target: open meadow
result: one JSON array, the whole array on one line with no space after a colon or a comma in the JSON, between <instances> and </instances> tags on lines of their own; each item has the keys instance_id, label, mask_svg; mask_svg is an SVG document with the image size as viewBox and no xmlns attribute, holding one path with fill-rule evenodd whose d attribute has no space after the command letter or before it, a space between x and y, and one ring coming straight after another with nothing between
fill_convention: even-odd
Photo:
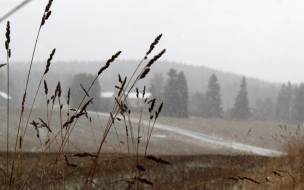
<instances>
[{"instance_id":1,"label":"open meadow","mask_svg":"<svg viewBox=\"0 0 304 190\"><path fill-rule=\"evenodd\" d=\"M143 124L139 125L138 120L141 114L135 113L130 116L133 133L137 136L138 126L140 126L138 150L132 145L128 146L127 142L133 139L127 136L125 126L122 121L115 121L113 126L109 132L105 141L104 147L100 154L99 171L91 188L96 189L125 189L130 185L129 181L136 175L136 167L142 166L141 174L146 176L154 185L142 183L141 188L150 189L222 189L228 187L238 189L258 188L256 189L275 188L280 183L279 187L293 187L292 177L283 174L288 168L281 167L286 160L275 155L262 156L256 153L252 153L250 149L246 150L235 148L228 144L224 146L216 142L209 142L169 130L161 129L162 125L154 128L146 150L148 126ZM62 153L63 157L57 158L61 143L60 126L60 118L67 120L67 110L63 109L61 113L56 108L52 112L51 122L49 126L52 130L52 134L45 128L40 128L36 131L33 124L29 124L23 143L21 166L23 172L30 174L25 189L42 189L52 184L53 187L62 187L63 181L66 188L81 189L88 173L94 157L80 157L74 155L86 153L95 155L101 142L108 117L106 113L99 113L88 111L88 117L80 118L76 124ZM185 129L198 134L208 135L216 139L264 148L271 150L276 150L286 154L287 145L294 137L300 138L301 130L295 125L281 126L277 124L252 121L232 121L220 119L186 118L180 119L159 116L158 123L178 129ZM13 151L18 125L18 117L20 110L11 108L10 113L10 146ZM42 108L33 108L30 120L39 123L39 118L45 121L47 111ZM5 127L1 127L1 164L0 168L4 168L6 155L5 150ZM50 166L55 166L56 175L51 179L46 176ZM148 155L163 159L166 163L159 163L147 158ZM0 122L5 124L5 108L1 108ZM55 140L45 153L49 138ZM23 179L19 178L20 182L16 179L16 187L23 183ZM21 153L10 153L9 159ZM147 114L142 114L142 120L149 118ZM25 109L25 117L29 113L29 109ZM74 166L67 165L66 159ZM1 184L6 184L3 177ZM273 130L278 132L272 134ZM59 134L55 138L54 134ZM281 176L274 172L279 172Z\"/></svg>"},{"instance_id":2,"label":"open meadow","mask_svg":"<svg viewBox=\"0 0 304 190\"><path fill-rule=\"evenodd\" d=\"M303 125L287 124L274 122L273 114L260 113L260 118L269 122L256 121L250 114L259 112L249 108L246 78L242 76L240 89L236 94L234 107L223 110L220 88L216 75L212 74L206 87L208 91L203 94L199 92L193 93L198 98L191 102L192 108L188 109L189 98L188 85L183 71L179 72L171 68L168 73L168 79L166 83L161 73L155 76L151 84L143 85L157 61L166 53L166 49L155 49L162 37L160 33L145 50L140 61L130 76L119 72L115 73L115 92L106 92L99 84L99 79L116 59L126 59L120 57L121 51L117 51L101 64L96 61L99 68L90 74L84 73L86 65L81 65L84 69L78 69L79 73L70 73L61 77L65 81L61 83L56 76L64 65L59 64L51 76L53 58L61 51L61 55L73 51L53 48L45 61L45 69L33 72L36 50L47 49L45 44L56 41L54 36L46 37L43 33L46 25L54 26L52 33L65 30L56 25L64 18L59 18L54 22L49 23L55 13L51 11L53 0L48 0L37 26L39 27L30 59L27 63L29 67L24 79L12 82L10 66L15 46L9 43L15 38L10 28L16 23L6 22L5 43L6 62L0 63L2 74L0 97L0 189L12 190L17 189L43 190L48 189L98 189L102 190L131 189L153 189L157 190L176 189L230 189L234 190L295 189L300 190L304 188L304 160ZM94 35L95 29L86 28L82 35L86 38L81 43L81 50L90 49L92 45L82 45ZM295 105L300 104L304 95L304 84L297 91ZM295 106L291 112L300 119L300 106ZM5 16L7 17L25 4L20 4ZM189 113L194 110L201 117L192 117ZM102 52L112 48L103 44ZM87 54L88 52L77 51L74 55ZM260 105L271 102L270 98L266 99ZM80 15L71 11L68 16ZM72 39L71 44L75 45L78 39ZM112 82L112 73L106 80ZM39 38L48 39L40 44ZM88 25L90 20L82 16ZM133 39L128 35L129 40L142 41L138 39ZM230 92L230 87L228 83L226 92ZM280 115L286 116L283 108ZM112 33L118 29L107 29ZM234 93L225 96L230 99ZM59 42L68 45L69 41ZM268 91L277 92L270 87ZM303 88L303 97L299 93ZM72 23L71 19L64 23ZM73 9L69 4L66 8ZM125 71L122 66L119 71ZM91 25L97 27L96 22ZM77 31L70 30L71 34ZM237 88L234 82L233 89Z\"/></svg>"}]
</instances>

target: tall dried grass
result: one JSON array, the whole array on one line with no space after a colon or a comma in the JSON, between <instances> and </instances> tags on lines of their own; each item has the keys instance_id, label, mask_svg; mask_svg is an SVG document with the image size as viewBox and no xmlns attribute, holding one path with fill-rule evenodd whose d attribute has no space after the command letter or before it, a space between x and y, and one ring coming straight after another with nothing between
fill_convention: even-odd
<instances>
[{"instance_id":1,"label":"tall dried grass","mask_svg":"<svg viewBox=\"0 0 304 190\"><path fill-rule=\"evenodd\" d=\"M94 104L93 98L85 101L86 96L90 97L90 90L97 79L120 55L121 51L116 52L97 73L95 78L90 86L84 86L80 84L85 93L85 95L77 108L70 108L70 103L71 92L69 87L67 98L67 118L65 121L63 115L62 89L59 80L54 93L50 98L47 82L44 78L51 68L51 62L57 49L53 49L47 61L45 69L42 75L33 101L29 110L29 115L25 119L25 103L27 100L27 91L38 40L43 27L51 15L51 6L53 1L49 0L45 8L38 31L31 59L21 106L19 122L14 147L12 152L9 151L12 145L9 142L9 128L10 124L9 119L9 99L7 102L7 135L6 164L5 168L0 168L5 178L5 184L0 184L1 188L10 189L92 189L100 188L103 189L116 189L115 184L122 181L125 182L125 188L134 188L139 189L143 186L155 186L149 176L145 164L149 159L160 164L169 164L169 162L151 155L147 156L141 156L145 152L139 152L139 147L142 142L140 132L145 126L139 121L137 128L137 133L133 130L134 126L130 119L131 110L128 107L126 100L127 96L139 80L143 79L148 73L152 64L164 54L165 50L154 56L147 65L140 69L140 65L144 62L162 37L162 35L157 36L150 46L144 57L128 81L126 76L123 81L118 73L119 91L115 98L116 102L111 112L106 126L103 132L103 136L100 142L97 142L93 133L97 148L95 152L69 152L69 146L73 145L70 139L73 131L79 119L84 118L91 122L91 118L86 109L89 104ZM101 152L106 141L109 132L111 128L115 127L114 121L117 120L125 125L126 131L128 151L127 156L121 157L115 156L115 160L110 156L105 157ZM27 164L28 155L23 149L24 144L28 134L27 130L31 125L35 128L36 135L40 142L40 146L41 150L38 154L38 158L32 160L31 164ZM38 92L41 86L43 80L46 104L46 119L37 116L32 116L34 105ZM108 167L113 168L113 163L123 160L129 171L117 179L111 179L111 170L107 169L103 169L105 162ZM150 138L153 126L162 109L162 105L152 113L155 102L155 98L153 101L144 101L142 109L146 109L151 102L154 104L149 107L151 124L148 131L147 138ZM10 23L7 21L7 27L5 47L7 51L7 63L0 66L7 66L7 81L9 81L9 59L11 55L11 50L9 46L10 40ZM53 110L55 110L56 99L59 105L60 126L55 126L51 123ZM44 143L40 136L40 130L47 129L47 138ZM50 147L57 147L57 151L52 152ZM149 141L146 141L145 147L148 148ZM9 84L8 82L7 87L8 96L9 94ZM35 118L31 123L30 118ZM24 119L26 122L25 127L23 123ZM134 77L137 79L131 82ZM74 163L76 157L78 161ZM118 134L116 139L119 141ZM94 113L98 116L98 112Z\"/></svg>"},{"instance_id":2,"label":"tall dried grass","mask_svg":"<svg viewBox=\"0 0 304 190\"><path fill-rule=\"evenodd\" d=\"M25 118L25 106L27 91L37 44L41 30L51 15L52 0L49 0L44 10L34 46L27 77L20 111L18 127L14 145L10 144L10 110L9 98L7 102L6 164L0 170L4 178L0 187L4 189L142 189L146 188L167 189L174 187L185 187L185 189L203 189L216 188L221 189L227 187L233 189L303 189L304 179L302 175L304 171L304 148L303 139L300 137L285 144L287 155L276 158L265 158L245 156L229 157L230 160L224 160L221 156L217 157L225 167L218 168L219 163L215 166L217 170L205 168L199 171L200 158L196 158L189 163L196 163L191 174L185 163L186 158L171 157L161 158L147 154L154 125L163 107L163 102L157 109L154 104L158 100L145 98L145 87L142 92L142 97L139 97L139 89L136 88L137 97L141 103L142 108L139 117L140 121L135 125L131 120L131 112L127 103L127 97L138 81L144 79L150 71L152 66L166 51L165 49L160 52L150 59L145 66L141 67L160 40L163 34L158 35L151 44L147 52L130 77L123 77L118 73L118 85L114 87L118 89L114 105L105 128L101 127L103 135L99 142L94 134L91 117L87 110L88 105L94 104L94 99L90 95L90 90L98 78L119 56L123 52L119 51L111 56L99 70L90 86L79 84L85 93L80 104L77 108L70 108L71 88L67 89L66 105L62 100L62 90L60 80L51 96L45 76L51 68L51 63L56 51L55 47L51 52L47 60L45 69L41 76L34 99L29 110L29 115ZM92 134L96 147L96 152L81 152L71 140L78 122L82 119L87 120L92 129ZM29 126L34 127L39 143L40 151L32 155L23 150L27 136L27 130ZM32 116L34 105L38 92L41 87L42 81L44 86L46 113L46 117ZM114 127L120 151L116 154L103 154L102 149L108 144L107 139L109 133ZM5 47L7 52L7 64L0 64L0 68L7 68L7 93L9 97L9 60L11 56L10 41L10 22L7 22ZM124 127L126 140L120 139L115 123L121 123ZM55 111L59 111L60 126L53 125L52 116ZM149 122L148 126L143 126L143 110L147 110ZM161 186L158 182L168 180L161 172L166 172L170 175L169 180L173 185L164 182ZM47 139L42 139L40 135L41 130L47 130ZM127 154L121 154L121 144L126 144ZM70 147L77 148L79 152L71 152ZM152 171L159 164L158 171ZM208 164L218 160L208 160ZM176 162L177 166L171 166L172 162ZM247 136L251 133L251 128L247 132ZM182 176L184 181L177 180ZM252 158L249 164L245 162ZM65 105L67 110L62 110ZM199 183L195 182L199 177ZM86 101L86 97L91 98ZM234 163L240 161L244 163ZM58 103L59 107L54 106ZM175 182L171 181L174 177ZM35 119L30 121L31 117ZM9 151L12 147L13 151Z\"/></svg>"}]
</instances>

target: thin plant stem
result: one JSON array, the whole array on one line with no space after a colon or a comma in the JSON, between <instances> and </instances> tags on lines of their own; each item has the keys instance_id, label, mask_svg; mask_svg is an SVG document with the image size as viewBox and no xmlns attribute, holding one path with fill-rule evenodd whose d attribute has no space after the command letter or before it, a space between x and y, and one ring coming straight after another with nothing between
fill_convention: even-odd
<instances>
[{"instance_id":1,"label":"thin plant stem","mask_svg":"<svg viewBox=\"0 0 304 190\"><path fill-rule=\"evenodd\" d=\"M14 155L17 149L18 136L19 136L21 126L21 122L23 118L24 108L24 103L26 98L26 94L28 86L29 79L31 71L33 61L37 45L39 37L39 36L41 29L42 26L40 25L37 36L36 35L36 39L33 52L32 51L32 56L29 69L27 78L24 94L24 98L23 96L24 100L22 102L22 107L21 111L20 116L18 127L16 139L14 151Z\"/></svg>"},{"instance_id":2,"label":"thin plant stem","mask_svg":"<svg viewBox=\"0 0 304 190\"><path fill-rule=\"evenodd\" d=\"M10 78L9 72L10 74L9 69L9 48L7 51L7 97L8 95L7 100L7 115L6 113L7 117L7 123L6 121L7 125L7 137L6 142L7 140L6 155L6 176L7 186L8 184L8 174L9 174L8 170L9 160L8 162L9 158L9 106L10 108L9 101L10 95L9 91L10 93L10 89L9 76Z\"/></svg>"}]
</instances>

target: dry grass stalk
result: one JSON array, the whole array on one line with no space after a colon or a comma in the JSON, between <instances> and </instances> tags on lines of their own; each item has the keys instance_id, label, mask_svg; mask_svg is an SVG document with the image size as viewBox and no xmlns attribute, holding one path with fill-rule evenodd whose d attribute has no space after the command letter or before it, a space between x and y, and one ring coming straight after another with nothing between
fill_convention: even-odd
<instances>
[{"instance_id":1,"label":"dry grass stalk","mask_svg":"<svg viewBox=\"0 0 304 190\"><path fill-rule=\"evenodd\" d=\"M36 123L34 120L32 123L29 123L33 125L37 133L37 137L40 138L40 136L38 128L41 128L40 126L38 127L38 124L40 123Z\"/></svg>"},{"instance_id":2,"label":"dry grass stalk","mask_svg":"<svg viewBox=\"0 0 304 190\"><path fill-rule=\"evenodd\" d=\"M50 133L52 133L52 131L45 121L40 118L39 118L43 125L43 126L47 128Z\"/></svg>"},{"instance_id":3,"label":"dry grass stalk","mask_svg":"<svg viewBox=\"0 0 304 190\"><path fill-rule=\"evenodd\" d=\"M68 160L67 156L65 154L64 156L66 161L66 165L68 165L70 167L77 167L77 165L75 164L70 163Z\"/></svg>"},{"instance_id":4,"label":"dry grass stalk","mask_svg":"<svg viewBox=\"0 0 304 190\"><path fill-rule=\"evenodd\" d=\"M229 177L228 179L234 180L237 181L242 180L240 181L247 180L248 180L256 184L260 184L261 183L249 177L243 176L245 177L238 176L236 177Z\"/></svg>"},{"instance_id":5,"label":"dry grass stalk","mask_svg":"<svg viewBox=\"0 0 304 190\"><path fill-rule=\"evenodd\" d=\"M87 106L92 102L93 98L92 98L86 102L81 109L80 112L81 113L85 111Z\"/></svg>"},{"instance_id":6,"label":"dry grass stalk","mask_svg":"<svg viewBox=\"0 0 304 190\"><path fill-rule=\"evenodd\" d=\"M51 12L50 10L53 0L49 0L48 4L46 6L45 11L42 17L42 20L40 26L41 27L44 25L46 20L48 20L49 16L50 18Z\"/></svg>"},{"instance_id":7,"label":"dry grass stalk","mask_svg":"<svg viewBox=\"0 0 304 190\"><path fill-rule=\"evenodd\" d=\"M155 98L151 100L147 103L149 104L150 102L151 104L149 108L149 113L151 113L155 105L156 98L155 100Z\"/></svg>"},{"instance_id":8,"label":"dry grass stalk","mask_svg":"<svg viewBox=\"0 0 304 190\"><path fill-rule=\"evenodd\" d=\"M21 149L22 145L22 139L23 141L22 135L20 135L19 140L19 149ZM17 139L18 139L18 138L17 137Z\"/></svg>"},{"instance_id":9,"label":"dry grass stalk","mask_svg":"<svg viewBox=\"0 0 304 190\"><path fill-rule=\"evenodd\" d=\"M86 96L90 97L90 96L83 86L84 85L80 84L81 87L84 92L85 92Z\"/></svg>"},{"instance_id":10,"label":"dry grass stalk","mask_svg":"<svg viewBox=\"0 0 304 190\"><path fill-rule=\"evenodd\" d=\"M62 91L61 86L61 84L59 80L57 85L56 89L57 88L58 96L60 99Z\"/></svg>"},{"instance_id":11,"label":"dry grass stalk","mask_svg":"<svg viewBox=\"0 0 304 190\"><path fill-rule=\"evenodd\" d=\"M139 182L143 183L153 186L155 185L150 181L145 178L135 177L134 178L134 179L139 181Z\"/></svg>"},{"instance_id":12,"label":"dry grass stalk","mask_svg":"<svg viewBox=\"0 0 304 190\"><path fill-rule=\"evenodd\" d=\"M118 78L120 83L122 83L122 80L120 74L118 74Z\"/></svg>"},{"instance_id":13,"label":"dry grass stalk","mask_svg":"<svg viewBox=\"0 0 304 190\"><path fill-rule=\"evenodd\" d=\"M54 55L56 51L56 48L54 48L51 53L47 61L46 67L44 73L44 75L47 74L47 73L49 70L50 65Z\"/></svg>"},{"instance_id":14,"label":"dry grass stalk","mask_svg":"<svg viewBox=\"0 0 304 190\"><path fill-rule=\"evenodd\" d=\"M6 65L8 64L0 64L0 68Z\"/></svg>"},{"instance_id":15,"label":"dry grass stalk","mask_svg":"<svg viewBox=\"0 0 304 190\"><path fill-rule=\"evenodd\" d=\"M10 81L9 63L9 59L11 56L11 51L9 47L10 41L10 23L11 22L7 21L6 34L5 33L6 38L5 47L7 51L7 95L10 96L10 85L9 81ZM7 140L6 153L6 172L8 175L9 155L8 156L9 148L9 114L10 116L9 109L9 98L7 98L6 107L7 105L7 109L6 126L7 130L6 135L7 135L6 142ZM8 188L8 180L7 175L5 179L6 183L6 184ZM11 184L11 181L10 182Z\"/></svg>"},{"instance_id":16,"label":"dry grass stalk","mask_svg":"<svg viewBox=\"0 0 304 190\"><path fill-rule=\"evenodd\" d=\"M146 54L146 56L150 54L159 41L162 36L162 34L158 35L155 39L153 43L152 41L152 44L151 44L149 49Z\"/></svg>"},{"instance_id":17,"label":"dry grass stalk","mask_svg":"<svg viewBox=\"0 0 304 190\"><path fill-rule=\"evenodd\" d=\"M143 99L145 96L146 86L144 85L142 97Z\"/></svg>"},{"instance_id":18,"label":"dry grass stalk","mask_svg":"<svg viewBox=\"0 0 304 190\"><path fill-rule=\"evenodd\" d=\"M46 80L44 80L44 85L45 95L49 94L48 93L48 88Z\"/></svg>"},{"instance_id":19,"label":"dry grass stalk","mask_svg":"<svg viewBox=\"0 0 304 190\"><path fill-rule=\"evenodd\" d=\"M106 69L110 66L110 63L114 62L115 59L120 55L121 51L118 51L116 54L112 55L111 59L110 59L106 62L105 66L104 66L98 71L98 75L99 75Z\"/></svg>"},{"instance_id":20,"label":"dry grass stalk","mask_svg":"<svg viewBox=\"0 0 304 190\"><path fill-rule=\"evenodd\" d=\"M70 100L71 90L69 87L67 95L67 105L69 105L70 104Z\"/></svg>"},{"instance_id":21,"label":"dry grass stalk","mask_svg":"<svg viewBox=\"0 0 304 190\"><path fill-rule=\"evenodd\" d=\"M153 63L157 61L166 51L166 49L163 50L158 54L153 57L148 63L146 66L147 67L151 67Z\"/></svg>"},{"instance_id":22,"label":"dry grass stalk","mask_svg":"<svg viewBox=\"0 0 304 190\"><path fill-rule=\"evenodd\" d=\"M74 157L96 157L98 156L90 153L84 152L86 153L79 153L71 155Z\"/></svg>"},{"instance_id":23,"label":"dry grass stalk","mask_svg":"<svg viewBox=\"0 0 304 190\"><path fill-rule=\"evenodd\" d=\"M21 127L21 122L23 119L24 106L26 98L27 90L28 83L32 65L37 43L41 27L44 25L46 20L50 17L51 13L50 8L53 0L50 0L47 5L45 9L37 36L35 45L28 74L25 90L23 97L22 104L22 109L19 122L17 138L20 137L19 144L21 150L22 144L22 139L26 133L26 128L25 128L23 137L21 134L19 137L19 131ZM127 104L125 103L125 99L129 93L125 94L127 86L127 78L122 79L120 75L118 75L121 86L116 100L117 106L122 109L111 112L111 118L113 122L116 117L118 121L122 119L117 118L117 113L121 112L123 114L128 111L129 115L131 112L128 108ZM80 109L75 110L75 115L70 118L63 126L64 127L72 123L74 119L78 119L80 116L84 115L88 118L86 110L88 104L92 103L92 98L83 105L79 112L76 111ZM55 164L53 164L51 171L49 174L48 179L52 180L55 167L60 161L63 155L62 152L66 141L62 141L62 143L56 157ZM46 122L40 118L39 118L43 125L41 125L34 121L31 124L34 126L37 133L37 137L40 138L39 129L37 128L46 127L51 134L49 116ZM60 103L60 99L62 91L60 82L59 81L54 94L51 98L53 106L57 96L59 103L60 107L60 111L62 110L63 104ZM98 166L96 162L98 158L102 144L106 140L103 139L99 148L98 154L94 155L89 153L81 153L75 154L72 156L81 157L96 157L97 159L94 159L94 170L96 166ZM109 67L110 63L114 61L119 55L122 52L120 51L115 54L106 63L106 65L99 70L97 76L93 82L91 86L102 72ZM51 62L55 53L55 48L50 55L43 75L48 73ZM144 178L140 177L134 177L134 179L142 183L148 184L153 186L154 184L150 181ZM48 138L44 143L49 145L44 149L43 153L48 149L54 140L56 141L56 136L54 133L54 139ZM158 42L162 35L159 35L151 45L149 50L146 55L150 53ZM149 72L150 68L146 68L141 72L143 73L137 76L141 79L144 78L148 72ZM65 164L71 167L77 167L77 165L70 163L66 155L64 155L65 159ZM49 94L48 93L48 87L46 82L44 79L44 89L45 95ZM36 93L30 112L26 126L27 127L34 103L36 99L37 93ZM29 173L29 176L36 172L35 167L33 167ZM137 169L144 171L146 170L143 166L137 165ZM70 97L70 88L68 92L67 104L69 105ZM111 125L108 125L104 137L106 137ZM42 75L37 91L38 92L41 83L43 79ZM26 179L23 187L27 187L27 181L30 177ZM138 133L137 142L138 145L140 138ZM91 87L87 91L83 88L87 95ZM134 142L135 138L132 133L132 139ZM49 105L49 100L46 96L47 102ZM143 97L145 96L145 90L144 88ZM10 183L13 184L13 179L11 179ZM69 138L67 134L64 139ZM41 160L34 164L36 166ZM58 170L56 175L59 175L59 168ZM10 48L8 52L9 57L10 55ZM92 180L94 174L95 170L92 174ZM126 124L126 132L128 130ZM63 176L63 178L63 184L65 181ZM120 96L122 92L123 96ZM138 157L138 151L137 153L137 159ZM13 167L12 171L15 171ZM130 78L128 85L131 80ZM11 174L13 177L13 172ZM81 107L81 104L78 106ZM60 113L61 118L61 112Z\"/></svg>"},{"instance_id":24,"label":"dry grass stalk","mask_svg":"<svg viewBox=\"0 0 304 190\"><path fill-rule=\"evenodd\" d=\"M162 102L158 109L159 110L155 112L155 119L157 119L159 115L159 114L161 111L163 106L163 102Z\"/></svg>"},{"instance_id":25,"label":"dry grass stalk","mask_svg":"<svg viewBox=\"0 0 304 190\"><path fill-rule=\"evenodd\" d=\"M136 88L136 97L139 98L139 91L137 87Z\"/></svg>"},{"instance_id":26,"label":"dry grass stalk","mask_svg":"<svg viewBox=\"0 0 304 190\"><path fill-rule=\"evenodd\" d=\"M10 37L10 23L11 22L7 21L6 32L5 37L6 35L5 48L8 52L9 51Z\"/></svg>"},{"instance_id":27,"label":"dry grass stalk","mask_svg":"<svg viewBox=\"0 0 304 190\"><path fill-rule=\"evenodd\" d=\"M146 170L143 166L139 165L136 165L137 169L141 170L142 171L146 171Z\"/></svg>"},{"instance_id":28,"label":"dry grass stalk","mask_svg":"<svg viewBox=\"0 0 304 190\"><path fill-rule=\"evenodd\" d=\"M172 164L166 161L161 158L158 158L154 156L150 155L146 156L147 159L154 161L158 163L166 164L170 165Z\"/></svg>"},{"instance_id":29,"label":"dry grass stalk","mask_svg":"<svg viewBox=\"0 0 304 190\"><path fill-rule=\"evenodd\" d=\"M140 76L139 80L140 79L146 78L144 77L149 73L150 69L148 66L147 69L146 67Z\"/></svg>"}]
</instances>

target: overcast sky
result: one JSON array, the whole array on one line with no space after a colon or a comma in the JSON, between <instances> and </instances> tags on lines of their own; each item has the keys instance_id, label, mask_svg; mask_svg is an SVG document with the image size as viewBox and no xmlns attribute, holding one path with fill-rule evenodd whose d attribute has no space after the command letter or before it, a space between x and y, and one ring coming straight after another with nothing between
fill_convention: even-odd
<instances>
[{"instance_id":1,"label":"overcast sky","mask_svg":"<svg viewBox=\"0 0 304 190\"><path fill-rule=\"evenodd\" d=\"M35 60L40 61L46 60L53 48L57 48L54 60L69 60L92 61L106 60L119 50L123 50L120 59L142 59L150 44L158 34L163 33L163 37L152 55L166 47L167 51L162 60L173 61L186 64L201 65L225 71L258 78L273 82L285 82L290 81L295 83L304 82L304 1L282 0L208 0L190 0L186 1L168 0L138 1L104 0L54 0L51 10L53 14L42 29ZM37 32L45 6L48 0L33 0L8 19L11 23L11 37L12 61L29 61ZM0 0L0 17L22 1L15 0ZM6 21L0 24L0 43L4 45L0 49L0 61L5 63L6 57L4 46Z\"/></svg>"}]
</instances>

